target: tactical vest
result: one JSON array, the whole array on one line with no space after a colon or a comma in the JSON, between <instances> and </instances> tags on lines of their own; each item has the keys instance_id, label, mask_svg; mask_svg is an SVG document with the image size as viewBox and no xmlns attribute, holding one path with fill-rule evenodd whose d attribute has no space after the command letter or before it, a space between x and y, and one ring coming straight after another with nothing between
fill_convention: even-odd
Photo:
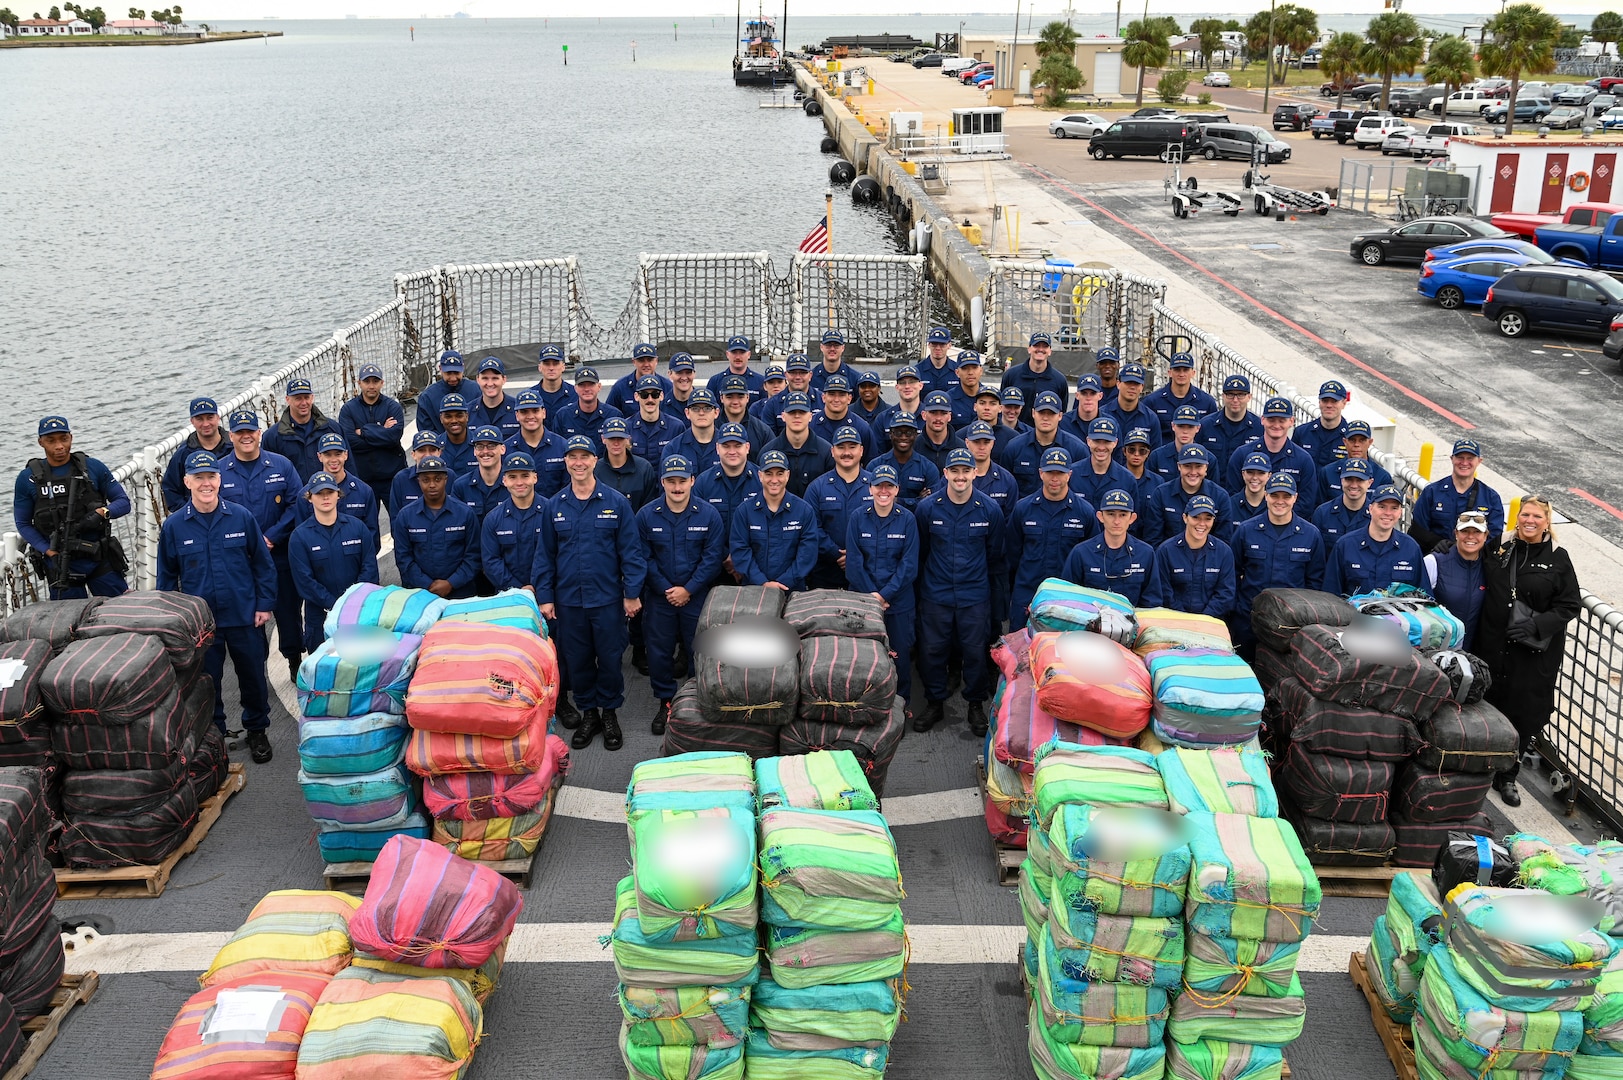
<instances>
[{"instance_id":1,"label":"tactical vest","mask_svg":"<svg viewBox=\"0 0 1623 1080\"><path fill-rule=\"evenodd\" d=\"M97 489L87 470L85 453L73 452L69 458L70 476L52 476L50 467L44 458L32 458L26 466L37 490L32 525L47 538L52 538L68 513L70 479L78 480L73 509L78 520L106 506L108 501ZM103 526L92 539L98 539L106 533Z\"/></svg>"}]
</instances>

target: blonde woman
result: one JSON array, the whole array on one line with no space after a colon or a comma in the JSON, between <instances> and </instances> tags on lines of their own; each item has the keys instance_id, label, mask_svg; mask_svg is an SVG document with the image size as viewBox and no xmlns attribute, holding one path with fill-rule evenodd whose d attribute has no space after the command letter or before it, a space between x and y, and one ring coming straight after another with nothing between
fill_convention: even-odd
<instances>
[{"instance_id":1,"label":"blonde woman","mask_svg":"<svg viewBox=\"0 0 1623 1080\"><path fill-rule=\"evenodd\" d=\"M1524 497L1513 529L1483 565L1486 588L1475 650L1489 665L1493 680L1487 698L1506 714L1521 736L1519 752L1527 752L1554 712L1556 680L1562 664L1567 624L1581 612L1579 585L1568 553L1556 545L1551 502L1536 495ZM1520 755L1509 768L1496 774L1494 786L1507 806L1520 806L1521 798L1515 782L1520 766Z\"/></svg>"}]
</instances>

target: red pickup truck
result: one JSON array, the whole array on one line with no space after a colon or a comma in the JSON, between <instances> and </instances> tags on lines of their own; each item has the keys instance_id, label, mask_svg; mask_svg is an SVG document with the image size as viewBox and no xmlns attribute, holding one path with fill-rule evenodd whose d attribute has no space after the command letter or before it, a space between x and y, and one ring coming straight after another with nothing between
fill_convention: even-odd
<instances>
[{"instance_id":1,"label":"red pickup truck","mask_svg":"<svg viewBox=\"0 0 1623 1080\"><path fill-rule=\"evenodd\" d=\"M1534 240L1538 228L1561 224L1587 226L1603 226L1613 214L1623 214L1623 204L1584 202L1569 206L1562 215L1503 213L1493 215L1490 220L1493 225L1506 231L1522 236L1530 242Z\"/></svg>"}]
</instances>

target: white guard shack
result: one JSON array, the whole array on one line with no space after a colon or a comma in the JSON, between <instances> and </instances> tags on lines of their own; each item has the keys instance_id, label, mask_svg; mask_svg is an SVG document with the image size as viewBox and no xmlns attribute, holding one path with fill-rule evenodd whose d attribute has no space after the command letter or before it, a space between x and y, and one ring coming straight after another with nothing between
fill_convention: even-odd
<instances>
[{"instance_id":1,"label":"white guard shack","mask_svg":"<svg viewBox=\"0 0 1623 1080\"><path fill-rule=\"evenodd\" d=\"M1613 202L1623 200L1623 188L1615 184L1621 149L1616 137L1538 138L1536 125L1502 139L1491 136L1455 137L1449 144L1449 158L1460 171L1479 170L1472 210L1479 215L1507 212L1561 214L1568 205L1580 202Z\"/></svg>"},{"instance_id":2,"label":"white guard shack","mask_svg":"<svg viewBox=\"0 0 1623 1080\"><path fill-rule=\"evenodd\" d=\"M953 141L958 153L1006 153L1006 136L1004 132L1004 116L1006 111L1003 107L985 106L954 109L951 115Z\"/></svg>"}]
</instances>

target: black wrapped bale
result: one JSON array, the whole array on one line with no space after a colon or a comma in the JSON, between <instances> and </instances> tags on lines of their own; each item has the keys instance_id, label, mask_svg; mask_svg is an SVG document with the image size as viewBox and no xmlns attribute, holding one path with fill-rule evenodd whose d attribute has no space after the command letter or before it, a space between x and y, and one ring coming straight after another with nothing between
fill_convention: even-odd
<instances>
[{"instance_id":1,"label":"black wrapped bale","mask_svg":"<svg viewBox=\"0 0 1623 1080\"><path fill-rule=\"evenodd\" d=\"M185 686L201 671L205 655L215 636L215 622L207 602L198 597L178 592L139 590L108 599L82 619L75 632L76 639L91 639L125 633L139 634L156 638L162 645L174 669L176 681Z\"/></svg>"},{"instance_id":2,"label":"black wrapped bale","mask_svg":"<svg viewBox=\"0 0 1623 1080\"><path fill-rule=\"evenodd\" d=\"M51 753L50 724L38 722L28 727L19 742L0 742L0 767L43 767L49 763Z\"/></svg>"},{"instance_id":3,"label":"black wrapped bale","mask_svg":"<svg viewBox=\"0 0 1623 1080\"><path fill-rule=\"evenodd\" d=\"M29 604L0 622L0 641L45 640L54 651L60 651L74 640L77 626L105 601L101 596L85 599L46 601Z\"/></svg>"},{"instance_id":4,"label":"black wrapped bale","mask_svg":"<svg viewBox=\"0 0 1623 1080\"><path fill-rule=\"evenodd\" d=\"M194 788L183 775L166 800L151 811L126 816L76 816L68 813L58 849L71 867L104 867L130 865L150 865L159 862L182 844L196 822L199 810Z\"/></svg>"},{"instance_id":5,"label":"black wrapped bale","mask_svg":"<svg viewBox=\"0 0 1623 1080\"><path fill-rule=\"evenodd\" d=\"M23 1021L47 1011L50 1000L60 981L65 967L65 957L59 927L53 922L47 924L12 964L0 970L0 992Z\"/></svg>"},{"instance_id":6,"label":"black wrapped bale","mask_svg":"<svg viewBox=\"0 0 1623 1080\"><path fill-rule=\"evenodd\" d=\"M1514 761L1519 747L1519 735L1509 720L1493 705L1485 701L1463 706L1450 701L1444 703L1432 716L1418 725L1422 745L1416 756L1418 763L1436 770L1460 773L1490 773L1509 768Z\"/></svg>"},{"instance_id":7,"label":"black wrapped bale","mask_svg":"<svg viewBox=\"0 0 1623 1080\"><path fill-rule=\"evenodd\" d=\"M779 752L779 728L752 724L723 721L711 722L705 718L699 706L696 681L690 679L682 684L673 698L662 750L666 756L682 753L701 751L743 752L753 759L776 756Z\"/></svg>"},{"instance_id":8,"label":"black wrapped bale","mask_svg":"<svg viewBox=\"0 0 1623 1080\"><path fill-rule=\"evenodd\" d=\"M799 655L799 702L797 716L805 720L857 726L885 723L889 717L896 692L897 672L885 642L866 638L815 636L802 639Z\"/></svg>"},{"instance_id":9,"label":"black wrapped bale","mask_svg":"<svg viewBox=\"0 0 1623 1080\"><path fill-rule=\"evenodd\" d=\"M867 638L883 642L888 640L882 603L870 594L834 589L823 589L794 594L785 605L782 616L800 637L831 636Z\"/></svg>"},{"instance_id":10,"label":"black wrapped bale","mask_svg":"<svg viewBox=\"0 0 1623 1080\"><path fill-rule=\"evenodd\" d=\"M193 789L199 807L218 792L229 774L229 758L223 735L211 723L209 729L193 751L187 762L187 778Z\"/></svg>"},{"instance_id":11,"label":"black wrapped bale","mask_svg":"<svg viewBox=\"0 0 1623 1080\"><path fill-rule=\"evenodd\" d=\"M1421 743L1414 724L1402 717L1314 697L1299 679L1292 677L1280 682L1271 694L1271 700L1276 703L1289 739L1316 753L1352 758L1400 762L1410 758Z\"/></svg>"},{"instance_id":12,"label":"black wrapped bale","mask_svg":"<svg viewBox=\"0 0 1623 1080\"><path fill-rule=\"evenodd\" d=\"M788 597L784 590L762 586L733 586L723 585L714 587L708 593L695 630L695 637L710 629L733 622L745 616L781 617Z\"/></svg>"},{"instance_id":13,"label":"black wrapped bale","mask_svg":"<svg viewBox=\"0 0 1623 1080\"><path fill-rule=\"evenodd\" d=\"M171 696L156 710L130 723L115 725L91 723L54 723L50 725L52 752L69 770L128 769L162 769L187 752L195 725L188 717L179 695L172 691Z\"/></svg>"},{"instance_id":14,"label":"black wrapped bale","mask_svg":"<svg viewBox=\"0 0 1623 1080\"><path fill-rule=\"evenodd\" d=\"M0 767L0 852L8 853L0 857L0 865L13 853L22 851L47 836L50 828L50 817L45 794L46 778L43 769L35 767Z\"/></svg>"},{"instance_id":15,"label":"black wrapped bale","mask_svg":"<svg viewBox=\"0 0 1623 1080\"><path fill-rule=\"evenodd\" d=\"M74 642L58 653L45 669L40 688L54 725L128 725L178 697L180 684L160 639L130 632Z\"/></svg>"},{"instance_id":16,"label":"black wrapped bale","mask_svg":"<svg viewBox=\"0 0 1623 1080\"><path fill-rule=\"evenodd\" d=\"M1399 841L1393 862L1401 867L1420 868L1433 866L1443 843L1452 835L1490 836L1494 828L1486 813L1479 813L1463 822L1413 822L1394 811L1389 820Z\"/></svg>"},{"instance_id":17,"label":"black wrapped bale","mask_svg":"<svg viewBox=\"0 0 1623 1080\"><path fill-rule=\"evenodd\" d=\"M1306 814L1287 799L1281 799L1281 812L1295 828L1303 848L1311 863L1317 866L1384 866L1398 845L1391 825L1385 821L1366 824L1353 824L1317 818Z\"/></svg>"},{"instance_id":18,"label":"black wrapped bale","mask_svg":"<svg viewBox=\"0 0 1623 1080\"><path fill-rule=\"evenodd\" d=\"M1399 771L1394 787L1393 808L1395 813L1414 823L1442 823L1467 821L1480 812L1493 778L1492 774L1442 772L1411 762Z\"/></svg>"},{"instance_id":19,"label":"black wrapped bale","mask_svg":"<svg viewBox=\"0 0 1623 1080\"><path fill-rule=\"evenodd\" d=\"M1432 867L1432 876L1441 896L1446 896L1456 885L1465 884L1509 888L1516 887L1518 867L1504 846L1486 834L1450 829L1438 845Z\"/></svg>"},{"instance_id":20,"label":"black wrapped bale","mask_svg":"<svg viewBox=\"0 0 1623 1080\"><path fill-rule=\"evenodd\" d=\"M0 643L0 699L0 743L20 743L36 736L44 719L45 704L40 692L41 678L54 654L49 644L39 639Z\"/></svg>"},{"instance_id":21,"label":"black wrapped bale","mask_svg":"<svg viewBox=\"0 0 1623 1080\"><path fill-rule=\"evenodd\" d=\"M63 812L71 819L86 817L125 817L146 814L161 807L172 798L175 788L188 774L188 755L173 757L164 768L133 770L68 770L63 779Z\"/></svg>"},{"instance_id":22,"label":"black wrapped bale","mask_svg":"<svg viewBox=\"0 0 1623 1080\"><path fill-rule=\"evenodd\" d=\"M1261 643L1280 652L1290 651L1292 638L1304 627L1312 625L1337 626L1351 625L1358 613L1349 603L1337 595L1320 591L1296 589L1265 589L1257 596L1252 605L1251 619L1252 629Z\"/></svg>"},{"instance_id":23,"label":"black wrapped bale","mask_svg":"<svg viewBox=\"0 0 1623 1080\"><path fill-rule=\"evenodd\" d=\"M1348 824L1370 824L1386 821L1395 768L1391 762L1338 757L1309 751L1299 743L1292 743L1283 762L1276 769L1274 780L1288 791L1292 800L1305 815Z\"/></svg>"},{"instance_id":24,"label":"black wrapped bale","mask_svg":"<svg viewBox=\"0 0 1623 1080\"><path fill-rule=\"evenodd\" d=\"M706 721L780 726L794 718L799 696L799 640L781 619L749 617L713 628L695 640L695 678L701 711Z\"/></svg>"},{"instance_id":25,"label":"black wrapped bale","mask_svg":"<svg viewBox=\"0 0 1623 1080\"><path fill-rule=\"evenodd\" d=\"M882 798L889 768L905 732L906 722L905 703L897 698L885 722L877 725L856 726L805 720L798 718L779 730L779 750L784 755L802 754L820 750L850 750L862 766L875 795Z\"/></svg>"},{"instance_id":26,"label":"black wrapped bale","mask_svg":"<svg viewBox=\"0 0 1623 1080\"><path fill-rule=\"evenodd\" d=\"M1300 630L1292 640L1291 668L1313 696L1419 721L1428 718L1449 697L1448 677L1398 636L1382 628L1344 629L1325 625L1311 625Z\"/></svg>"},{"instance_id":27,"label":"black wrapped bale","mask_svg":"<svg viewBox=\"0 0 1623 1080\"><path fill-rule=\"evenodd\" d=\"M4 996L0 994L0 1075L8 1072L15 1063L19 1061L27 1050L30 1038L22 1031L16 1011Z\"/></svg>"},{"instance_id":28,"label":"black wrapped bale","mask_svg":"<svg viewBox=\"0 0 1623 1080\"><path fill-rule=\"evenodd\" d=\"M1265 646L1259 646L1256 650L1251 666L1258 681L1266 693L1271 691L1283 680L1292 676L1288 652L1280 652Z\"/></svg>"},{"instance_id":29,"label":"black wrapped bale","mask_svg":"<svg viewBox=\"0 0 1623 1080\"><path fill-rule=\"evenodd\" d=\"M5 921L0 937L0 969L10 965L37 939L42 928L52 923L56 893L55 873L47 857L45 840L33 843L9 864L2 902Z\"/></svg>"},{"instance_id":30,"label":"black wrapped bale","mask_svg":"<svg viewBox=\"0 0 1623 1080\"><path fill-rule=\"evenodd\" d=\"M1451 698L1463 706L1481 701L1491 684L1491 673L1485 661L1473 655L1458 649L1431 649L1422 651L1423 655L1442 670L1449 677Z\"/></svg>"}]
</instances>

